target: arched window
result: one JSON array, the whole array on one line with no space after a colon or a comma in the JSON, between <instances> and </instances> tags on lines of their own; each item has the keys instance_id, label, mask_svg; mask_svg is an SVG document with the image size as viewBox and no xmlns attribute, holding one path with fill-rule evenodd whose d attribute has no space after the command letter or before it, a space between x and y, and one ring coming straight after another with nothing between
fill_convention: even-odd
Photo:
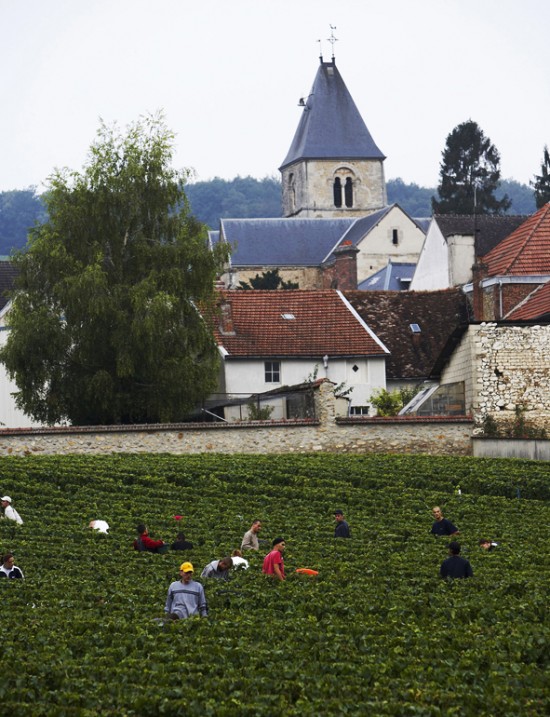
<instances>
[{"instance_id":1,"label":"arched window","mask_svg":"<svg viewBox=\"0 0 550 717\"><path fill-rule=\"evenodd\" d=\"M351 208L353 205L353 185L351 177L348 176L346 179L344 192L345 196L345 203L346 207Z\"/></svg>"},{"instance_id":2,"label":"arched window","mask_svg":"<svg viewBox=\"0 0 550 717\"><path fill-rule=\"evenodd\" d=\"M334 181L333 188L334 200L334 204L337 208L342 206L342 190L341 181L340 177L336 177Z\"/></svg>"}]
</instances>

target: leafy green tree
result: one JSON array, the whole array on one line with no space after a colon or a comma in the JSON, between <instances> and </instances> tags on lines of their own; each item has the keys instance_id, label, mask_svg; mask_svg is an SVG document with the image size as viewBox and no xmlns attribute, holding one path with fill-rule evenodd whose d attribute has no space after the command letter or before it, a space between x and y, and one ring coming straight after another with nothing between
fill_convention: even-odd
<instances>
[{"instance_id":1,"label":"leafy green tree","mask_svg":"<svg viewBox=\"0 0 550 717\"><path fill-rule=\"evenodd\" d=\"M246 290L275 290L280 289L287 290L298 289L299 287L298 283L283 280L279 273L279 269L263 271L262 275L257 274L247 282L240 281L239 289Z\"/></svg>"},{"instance_id":2,"label":"leafy green tree","mask_svg":"<svg viewBox=\"0 0 550 717\"><path fill-rule=\"evenodd\" d=\"M499 200L494 195L500 184L500 154L475 121L469 120L457 126L448 136L440 165L440 183L438 187L439 200L432 196L432 206L434 213L445 214L472 214L474 211L479 214L503 214L512 204L506 195Z\"/></svg>"},{"instance_id":3,"label":"leafy green tree","mask_svg":"<svg viewBox=\"0 0 550 717\"><path fill-rule=\"evenodd\" d=\"M431 216L431 198L435 191L434 188L421 187L415 183L407 184L401 178L389 179L386 183L388 202L390 204L396 203L412 217L427 217Z\"/></svg>"},{"instance_id":4,"label":"leafy green tree","mask_svg":"<svg viewBox=\"0 0 550 717\"><path fill-rule=\"evenodd\" d=\"M269 177L258 179L248 176L225 180L217 177L210 181L189 183L186 188L186 193L193 213L213 230L218 227L220 218L230 217L245 218L276 218L282 216L281 191L281 183L277 178Z\"/></svg>"},{"instance_id":5,"label":"leafy green tree","mask_svg":"<svg viewBox=\"0 0 550 717\"><path fill-rule=\"evenodd\" d=\"M541 171L540 175L535 175L534 179L535 181L530 183L534 190L536 208L539 209L545 204L550 201L550 157L548 147L545 145L541 167Z\"/></svg>"},{"instance_id":6,"label":"leafy green tree","mask_svg":"<svg viewBox=\"0 0 550 717\"><path fill-rule=\"evenodd\" d=\"M216 386L217 354L214 339L197 310L197 304L208 306L214 302L214 280L226 258L222 247L209 251L205 228L188 212L184 189L187 172L172 169L173 135L165 126L162 116L144 118L128 127L125 134L102 123L82 173L58 170L51 175L46 200L49 220L31 231L28 249L14 257L20 271L9 319L11 331L0 358L17 385L16 404L37 421L48 423L68 421L76 425L169 421L180 419Z\"/></svg>"}]
</instances>

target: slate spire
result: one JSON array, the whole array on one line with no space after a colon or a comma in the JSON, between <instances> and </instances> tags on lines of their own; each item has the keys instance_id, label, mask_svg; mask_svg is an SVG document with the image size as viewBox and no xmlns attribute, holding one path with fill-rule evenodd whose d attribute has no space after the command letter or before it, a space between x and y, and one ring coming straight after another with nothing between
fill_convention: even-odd
<instances>
[{"instance_id":1,"label":"slate spire","mask_svg":"<svg viewBox=\"0 0 550 717\"><path fill-rule=\"evenodd\" d=\"M367 159L384 160L385 156L375 143L352 98L333 60L326 62L321 59L309 98L304 99L304 109L291 146L280 168L281 172L286 167L299 161L313 159Z\"/></svg>"}]
</instances>

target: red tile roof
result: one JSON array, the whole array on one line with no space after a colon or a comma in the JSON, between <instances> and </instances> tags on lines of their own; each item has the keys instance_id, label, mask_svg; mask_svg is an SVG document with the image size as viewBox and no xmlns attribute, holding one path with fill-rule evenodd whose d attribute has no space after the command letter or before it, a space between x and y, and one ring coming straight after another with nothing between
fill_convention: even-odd
<instances>
[{"instance_id":1,"label":"red tile roof","mask_svg":"<svg viewBox=\"0 0 550 717\"><path fill-rule=\"evenodd\" d=\"M226 290L220 292L220 303L229 302L234 333L223 332L220 327L222 319L218 317L214 330L216 342L227 351L229 358L284 356L298 357L347 356L376 356L387 355L384 349L355 314L340 293L335 290L296 290L290 291Z\"/></svg>"},{"instance_id":2,"label":"red tile roof","mask_svg":"<svg viewBox=\"0 0 550 717\"><path fill-rule=\"evenodd\" d=\"M483 257L483 262L488 265L488 276L507 275L527 275L550 274L550 203L547 203L533 215Z\"/></svg>"},{"instance_id":3,"label":"red tile roof","mask_svg":"<svg viewBox=\"0 0 550 717\"><path fill-rule=\"evenodd\" d=\"M550 316L550 280L548 282L538 287L521 303L511 311L504 317L506 320L517 321L525 320L526 321L534 320L544 316Z\"/></svg>"}]
</instances>

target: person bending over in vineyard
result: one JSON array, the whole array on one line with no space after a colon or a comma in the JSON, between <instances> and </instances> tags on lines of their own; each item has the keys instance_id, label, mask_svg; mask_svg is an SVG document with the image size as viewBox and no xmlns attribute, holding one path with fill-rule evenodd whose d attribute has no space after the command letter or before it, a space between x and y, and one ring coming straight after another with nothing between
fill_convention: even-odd
<instances>
[{"instance_id":1,"label":"person bending over in vineyard","mask_svg":"<svg viewBox=\"0 0 550 717\"><path fill-rule=\"evenodd\" d=\"M249 561L244 558L240 549L234 549L231 556L234 569L249 569Z\"/></svg>"},{"instance_id":2,"label":"person bending over in vineyard","mask_svg":"<svg viewBox=\"0 0 550 717\"><path fill-rule=\"evenodd\" d=\"M193 543L186 540L184 532L179 532L176 537L176 541L172 543L171 548L173 550L189 550L193 549Z\"/></svg>"},{"instance_id":3,"label":"person bending over in vineyard","mask_svg":"<svg viewBox=\"0 0 550 717\"><path fill-rule=\"evenodd\" d=\"M334 517L336 521L334 536L336 539L337 537L344 538L351 538L349 525L344 518L343 510L336 510L334 513Z\"/></svg>"},{"instance_id":4,"label":"person bending over in vineyard","mask_svg":"<svg viewBox=\"0 0 550 717\"><path fill-rule=\"evenodd\" d=\"M12 500L10 496L4 495L0 500L4 513L3 517L14 521L18 524L24 524L18 512L11 506Z\"/></svg>"},{"instance_id":5,"label":"person bending over in vineyard","mask_svg":"<svg viewBox=\"0 0 550 717\"><path fill-rule=\"evenodd\" d=\"M12 578L16 578L23 579L24 576L20 568L14 565L14 558L13 553L9 552L2 556L1 560L0 571L0 577Z\"/></svg>"},{"instance_id":6,"label":"person bending over in vineyard","mask_svg":"<svg viewBox=\"0 0 550 717\"><path fill-rule=\"evenodd\" d=\"M172 583L169 587L164 610L168 619L175 620L187 618L198 614L202 617L207 617L208 613L205 594L203 586L199 583L193 580L194 570L192 563L188 562L184 562L180 567L179 571L180 579Z\"/></svg>"},{"instance_id":7,"label":"person bending over in vineyard","mask_svg":"<svg viewBox=\"0 0 550 717\"><path fill-rule=\"evenodd\" d=\"M215 560L209 563L203 570L201 574L201 578L215 578L227 580L229 579L229 570L233 565L233 561L231 557L225 557L220 560Z\"/></svg>"},{"instance_id":8,"label":"person bending over in vineyard","mask_svg":"<svg viewBox=\"0 0 550 717\"><path fill-rule=\"evenodd\" d=\"M272 551L266 555L263 562L262 571L265 574L274 576L280 581L284 581L285 578L283 553L285 549L285 543L284 538L280 537L274 539L272 545Z\"/></svg>"},{"instance_id":9,"label":"person bending over in vineyard","mask_svg":"<svg viewBox=\"0 0 550 717\"><path fill-rule=\"evenodd\" d=\"M448 519L444 518L440 507L437 506L432 509L432 514L434 518L434 522L431 529L431 533L436 536L447 536L459 534L459 530Z\"/></svg>"},{"instance_id":10,"label":"person bending over in vineyard","mask_svg":"<svg viewBox=\"0 0 550 717\"><path fill-rule=\"evenodd\" d=\"M241 550L259 550L259 540L257 535L260 531L262 526L260 520L256 519L253 522L250 529L244 534L243 539L241 545Z\"/></svg>"},{"instance_id":11,"label":"person bending over in vineyard","mask_svg":"<svg viewBox=\"0 0 550 717\"><path fill-rule=\"evenodd\" d=\"M498 543L492 541L484 538L483 538L479 540L479 545L481 549L488 551L488 552L493 550L494 548L498 546Z\"/></svg>"},{"instance_id":12,"label":"person bending over in vineyard","mask_svg":"<svg viewBox=\"0 0 550 717\"><path fill-rule=\"evenodd\" d=\"M154 540L149 537L148 529L145 524L139 524L136 528L139 537L133 542L134 549L143 552L151 552L156 553L165 552L169 549L169 545L160 540Z\"/></svg>"},{"instance_id":13,"label":"person bending over in vineyard","mask_svg":"<svg viewBox=\"0 0 550 717\"><path fill-rule=\"evenodd\" d=\"M464 578L473 577L473 570L469 561L459 555L461 548L460 543L453 541L448 545L450 556L441 564L440 571L440 576L443 578Z\"/></svg>"}]
</instances>

